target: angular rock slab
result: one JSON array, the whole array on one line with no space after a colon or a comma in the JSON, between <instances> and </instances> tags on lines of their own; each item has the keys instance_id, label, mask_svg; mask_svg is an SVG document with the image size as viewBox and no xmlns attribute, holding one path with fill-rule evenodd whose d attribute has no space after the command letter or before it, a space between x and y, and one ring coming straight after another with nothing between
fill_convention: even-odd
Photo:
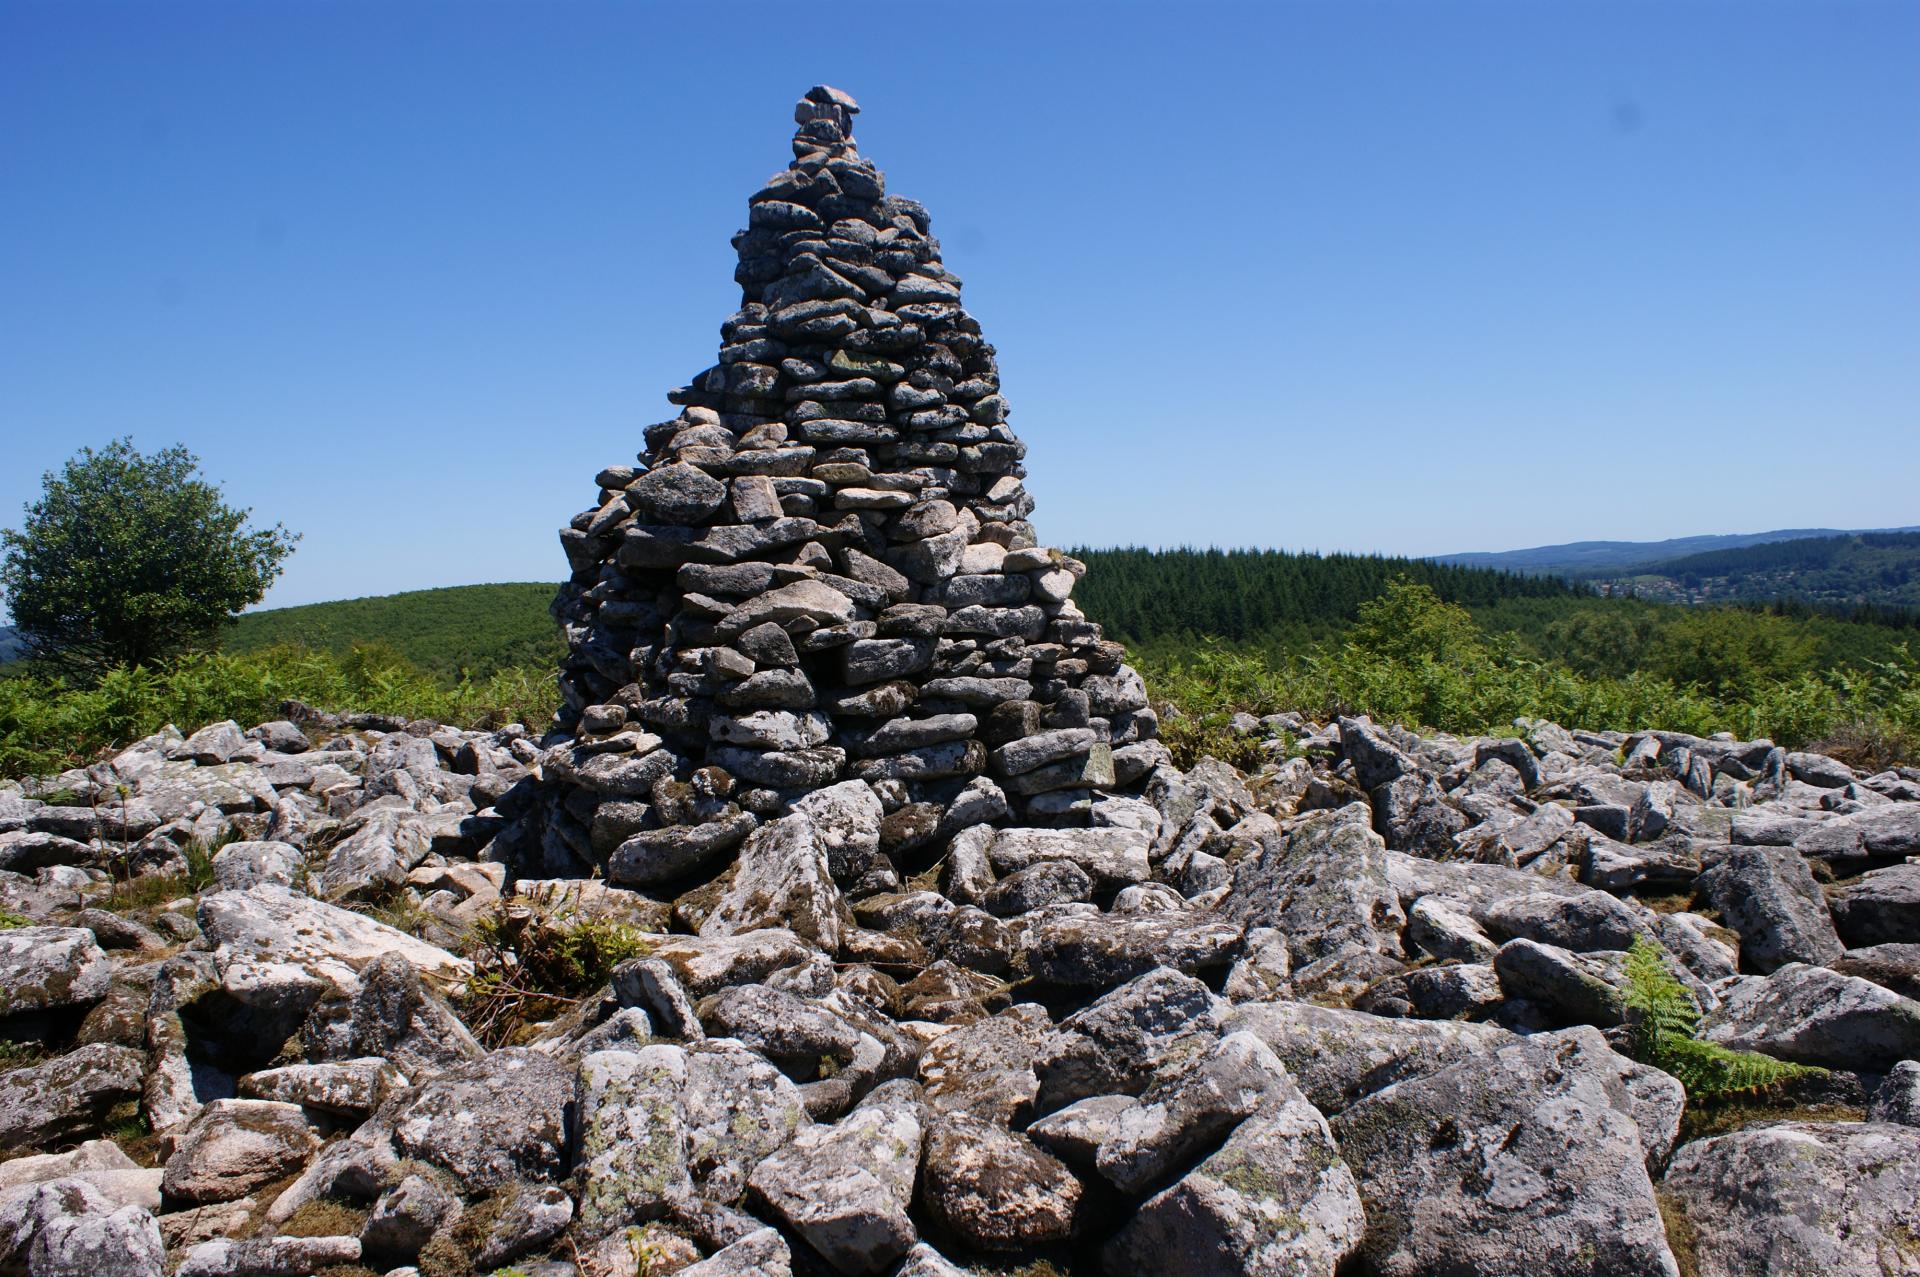
<instances>
[{"instance_id":1,"label":"angular rock slab","mask_svg":"<svg viewBox=\"0 0 1920 1277\"><path fill-rule=\"evenodd\" d=\"M1791 1277L1873 1277L1920 1272L1920 1243L1916 1243L1916 1221L1920 1219L1920 1130L1891 1124L1788 1122L1756 1127L1688 1144L1675 1157L1662 1188L1678 1205L1693 1236L1693 1259L1700 1277L1738 1277L1762 1273Z\"/></svg>"},{"instance_id":2,"label":"angular rock slab","mask_svg":"<svg viewBox=\"0 0 1920 1277\"><path fill-rule=\"evenodd\" d=\"M760 1162L748 1178L752 1193L839 1272L862 1277L887 1271L918 1238L907 1211L913 1199L925 1128L918 1105L907 1103L877 1103L858 1109L833 1126L816 1125L800 1129L787 1147Z\"/></svg>"},{"instance_id":3,"label":"angular rock slab","mask_svg":"<svg viewBox=\"0 0 1920 1277\"><path fill-rule=\"evenodd\" d=\"M1368 1270L1386 1277L1430 1277L1459 1273L1524 1273L1539 1277L1589 1277L1596 1273L1678 1275L1646 1165L1647 1155L1635 1117L1609 1091L1606 1077L1584 1060L1578 1042L1543 1043L1522 1041L1374 1093L1350 1105L1330 1122L1343 1155L1357 1176L1369 1223L1362 1250Z\"/></svg>"},{"instance_id":4,"label":"angular rock slab","mask_svg":"<svg viewBox=\"0 0 1920 1277\"><path fill-rule=\"evenodd\" d=\"M969 1249L993 1252L1016 1252L1067 1240L1076 1230L1083 1186L1061 1162L1003 1127L964 1115L948 1115L935 1121L927 1139L921 1199L933 1218Z\"/></svg>"},{"instance_id":5,"label":"angular rock slab","mask_svg":"<svg viewBox=\"0 0 1920 1277\"><path fill-rule=\"evenodd\" d=\"M428 1162L452 1173L470 1193L490 1191L523 1179L552 1181L566 1174L568 1138L566 1115L576 1096L573 1072L551 1058L529 1049L512 1048L496 1051L397 1098L376 1119L391 1122L394 1148L403 1156Z\"/></svg>"},{"instance_id":6,"label":"angular rock slab","mask_svg":"<svg viewBox=\"0 0 1920 1277\"><path fill-rule=\"evenodd\" d=\"M850 921L846 905L832 877L827 849L806 814L794 814L757 829L747 839L740 853L733 883L700 928L701 937L727 936L767 928L784 928L828 953L837 952L843 932Z\"/></svg>"},{"instance_id":7,"label":"angular rock slab","mask_svg":"<svg viewBox=\"0 0 1920 1277\"><path fill-rule=\"evenodd\" d=\"M302 968L350 995L359 989L359 971L389 952L405 957L423 975L444 980L460 980L472 975L472 963L364 915L324 903L275 884L261 884L243 891L221 891L202 896L198 910L201 930L216 947L215 959L224 979L236 968L247 970L278 965Z\"/></svg>"},{"instance_id":8,"label":"angular rock slab","mask_svg":"<svg viewBox=\"0 0 1920 1277\"><path fill-rule=\"evenodd\" d=\"M1115 1277L1148 1272L1163 1277L1304 1277L1308 1274L1331 1274L1359 1245L1368 1223L1359 1190L1322 1115L1295 1090L1283 1103L1240 1124L1222 1146L1176 1183L1147 1201L1104 1251L1105 1269Z\"/></svg>"},{"instance_id":9,"label":"angular rock slab","mask_svg":"<svg viewBox=\"0 0 1920 1277\"><path fill-rule=\"evenodd\" d=\"M1904 1059L1920 1059L1920 1004L1868 981L1822 968L1792 963L1763 978L1749 978L1723 990L1721 1003L1702 1021L1702 1037L1736 1049L1757 1051L1795 1062L1821 1067L1882 1073Z\"/></svg>"},{"instance_id":10,"label":"angular rock slab","mask_svg":"<svg viewBox=\"0 0 1920 1277\"><path fill-rule=\"evenodd\" d=\"M112 978L112 963L89 930L71 927L31 926L0 930L0 1016L91 1004L106 995Z\"/></svg>"},{"instance_id":11,"label":"angular rock slab","mask_svg":"<svg viewBox=\"0 0 1920 1277\"><path fill-rule=\"evenodd\" d=\"M628 1225L662 1217L673 1200L693 1192L687 1159L683 1096L687 1080L686 1054L679 1047L655 1045L636 1051L595 1051L580 1061L576 1105L577 1134L572 1157L582 1179L579 1230L585 1238L596 1238Z\"/></svg>"}]
</instances>

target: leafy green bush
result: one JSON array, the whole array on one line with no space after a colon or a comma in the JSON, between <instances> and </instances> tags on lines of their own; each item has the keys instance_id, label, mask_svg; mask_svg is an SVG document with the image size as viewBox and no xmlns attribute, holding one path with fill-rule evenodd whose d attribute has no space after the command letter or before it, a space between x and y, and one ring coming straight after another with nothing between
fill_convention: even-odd
<instances>
[{"instance_id":1,"label":"leafy green bush","mask_svg":"<svg viewBox=\"0 0 1920 1277\"><path fill-rule=\"evenodd\" d=\"M1659 947L1642 937L1635 937L1627 956L1625 1002L1629 1015L1627 1054L1678 1079L1691 1101L1712 1101L1730 1096L1755 1094L1794 1078L1815 1075L1822 1070L1779 1060L1762 1054L1734 1050L1698 1039L1699 1011L1688 989L1671 973Z\"/></svg>"},{"instance_id":2,"label":"leafy green bush","mask_svg":"<svg viewBox=\"0 0 1920 1277\"><path fill-rule=\"evenodd\" d=\"M188 731L227 717L248 725L280 716L282 702L291 697L333 712L364 711L478 726L516 721L542 726L558 704L558 690L551 669L507 668L479 682L463 679L452 685L433 678L382 644L357 644L341 656L294 647L278 647L248 654L192 653L160 665L116 668L84 688L61 678L25 673L0 678L0 775L45 774L82 763L172 724Z\"/></svg>"},{"instance_id":3,"label":"leafy green bush","mask_svg":"<svg viewBox=\"0 0 1920 1277\"><path fill-rule=\"evenodd\" d=\"M209 643L239 610L260 600L299 538L278 525L261 530L248 527L248 511L227 505L219 488L201 476L198 459L178 444L146 456L123 437L97 451L84 447L58 472L44 475L42 498L28 506L20 530L0 530L0 582L19 632L36 658L86 678L112 666L150 663Z\"/></svg>"},{"instance_id":4,"label":"leafy green bush","mask_svg":"<svg viewBox=\"0 0 1920 1277\"><path fill-rule=\"evenodd\" d=\"M1536 655L1511 634L1487 634L1462 607L1444 602L1428 586L1400 580L1365 605L1342 641L1327 641L1290 654L1209 640L1175 649L1156 645L1140 653L1140 665L1156 695L1204 723L1237 709L1262 714L1294 709L1324 720L1348 712L1443 731L1478 733L1506 731L1517 717L1544 718L1575 729L1628 731L1658 728L1706 734L1726 730L1746 739L1766 736L1792 748L1840 734L1874 742L1879 765L1913 757L1912 742L1920 736L1920 666L1905 644L1895 645L1888 657L1816 674L1774 660L1783 649L1761 634L1766 625L1748 626L1747 638L1721 646L1673 640L1703 662L1708 648L1733 660L1757 651L1752 668L1722 677L1713 688L1640 670L1623 675L1588 673ZM1627 639L1589 627L1588 638L1598 647ZM1699 624L1710 628L1715 619L1747 613L1699 613Z\"/></svg>"}]
</instances>

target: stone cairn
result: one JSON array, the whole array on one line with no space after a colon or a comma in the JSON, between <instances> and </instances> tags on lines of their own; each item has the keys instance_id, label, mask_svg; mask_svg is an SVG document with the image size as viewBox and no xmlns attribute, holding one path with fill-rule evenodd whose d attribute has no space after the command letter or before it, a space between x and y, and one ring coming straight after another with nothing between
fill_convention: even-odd
<instances>
[{"instance_id":1,"label":"stone cairn","mask_svg":"<svg viewBox=\"0 0 1920 1277\"><path fill-rule=\"evenodd\" d=\"M597 474L598 498L560 534L573 573L553 605L568 640L558 732L546 756L545 822L538 858L551 874L601 869L610 881L646 888L683 880L718 863L759 824L814 790L861 781L883 836L875 854L836 856L834 875L846 886L885 891L964 828L986 824L1085 825L1096 798L1139 785L1166 758L1141 678L1069 598L1083 564L1036 541L1019 440L1009 427L993 348L960 303L960 280L944 267L923 206L895 195L852 140L853 98L823 85L798 101L792 162L750 199L748 228L734 236L743 304L723 325L718 364L669 394L679 416L648 428L638 466L612 465Z\"/></svg>"}]
</instances>

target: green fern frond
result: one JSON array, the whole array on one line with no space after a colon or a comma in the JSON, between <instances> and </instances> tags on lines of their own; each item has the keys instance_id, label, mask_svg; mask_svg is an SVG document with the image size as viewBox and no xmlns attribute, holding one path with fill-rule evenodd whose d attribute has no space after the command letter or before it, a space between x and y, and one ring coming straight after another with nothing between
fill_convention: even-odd
<instances>
[{"instance_id":1,"label":"green fern frond","mask_svg":"<svg viewBox=\"0 0 1920 1277\"><path fill-rule=\"evenodd\" d=\"M1625 963L1626 987L1622 998L1629 1012L1628 1054L1640 1062L1662 1070L1680 1081L1690 1100L1705 1101L1733 1095L1763 1091L1789 1080L1825 1071L1756 1053L1735 1050L1697 1038L1700 1011L1691 993L1671 971L1659 946L1643 937L1634 938Z\"/></svg>"}]
</instances>

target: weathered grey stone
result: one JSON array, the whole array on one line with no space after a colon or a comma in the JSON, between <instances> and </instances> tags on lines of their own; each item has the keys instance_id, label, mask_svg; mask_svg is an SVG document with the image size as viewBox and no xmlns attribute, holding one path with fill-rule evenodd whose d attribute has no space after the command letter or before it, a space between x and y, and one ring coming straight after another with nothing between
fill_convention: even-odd
<instances>
[{"instance_id":1,"label":"weathered grey stone","mask_svg":"<svg viewBox=\"0 0 1920 1277\"><path fill-rule=\"evenodd\" d=\"M359 1235L364 1252L371 1256L412 1261L437 1231L453 1222L462 1211L462 1204L456 1195L427 1176L410 1173L376 1200Z\"/></svg>"},{"instance_id":2,"label":"weathered grey stone","mask_svg":"<svg viewBox=\"0 0 1920 1277\"><path fill-rule=\"evenodd\" d=\"M1022 1003L959 1031L943 1034L929 1045L918 1064L928 1106L938 1113L963 1113L1001 1125L1015 1124L1028 1113L1039 1085L1035 1072L1037 1056L1052 1023L1038 1005Z\"/></svg>"},{"instance_id":3,"label":"weathered grey stone","mask_svg":"<svg viewBox=\"0 0 1920 1277\"><path fill-rule=\"evenodd\" d=\"M833 879L827 850L808 815L798 812L755 830L741 849L733 882L699 930L702 937L726 936L772 927L784 928L825 951L834 952L849 921L847 908Z\"/></svg>"},{"instance_id":4,"label":"weathered grey stone","mask_svg":"<svg viewBox=\"0 0 1920 1277\"><path fill-rule=\"evenodd\" d=\"M807 816L827 856L830 874L838 882L852 882L871 868L880 848L880 825L885 813L871 786L862 781L846 781L805 795L794 803L792 810Z\"/></svg>"},{"instance_id":5,"label":"weathered grey stone","mask_svg":"<svg viewBox=\"0 0 1920 1277\"><path fill-rule=\"evenodd\" d=\"M358 1237L275 1237L240 1240L216 1239L193 1247L175 1271L174 1277L307 1277L333 1266L354 1264L362 1257Z\"/></svg>"},{"instance_id":6,"label":"weathered grey stone","mask_svg":"<svg viewBox=\"0 0 1920 1277\"><path fill-rule=\"evenodd\" d=\"M1151 875L1148 860L1149 837L1142 831L1123 828L1067 829L1014 828L998 831L989 849L990 862L999 873L1008 874L1045 861L1066 861L1076 864L1098 882L1112 888L1146 880Z\"/></svg>"},{"instance_id":7,"label":"weathered grey stone","mask_svg":"<svg viewBox=\"0 0 1920 1277\"><path fill-rule=\"evenodd\" d=\"M344 992L358 989L358 970L389 952L403 957L424 974L445 979L461 979L472 973L470 963L428 943L358 913L332 906L273 884L264 884L242 891L222 891L203 895L199 907L200 928L216 948L215 959L224 979L231 982L234 972L267 964L296 965Z\"/></svg>"},{"instance_id":8,"label":"weathered grey stone","mask_svg":"<svg viewBox=\"0 0 1920 1277\"><path fill-rule=\"evenodd\" d=\"M263 882L288 887L298 886L305 873L305 860L300 850L288 843L276 841L241 841L230 843L215 854L211 863L215 883L223 890L245 890Z\"/></svg>"},{"instance_id":9,"label":"weathered grey stone","mask_svg":"<svg viewBox=\"0 0 1920 1277\"><path fill-rule=\"evenodd\" d=\"M649 471L633 481L626 489L629 503L640 517L650 522L684 525L696 524L717 510L726 499L727 486L691 465L670 464Z\"/></svg>"},{"instance_id":10,"label":"weathered grey stone","mask_svg":"<svg viewBox=\"0 0 1920 1277\"><path fill-rule=\"evenodd\" d=\"M687 1083L683 1094L689 1167L707 1199L735 1203L745 1194L748 1174L761 1160L785 1146L809 1120L800 1088L761 1057L735 1043L722 1040L700 1044L687 1052Z\"/></svg>"},{"instance_id":11,"label":"weathered grey stone","mask_svg":"<svg viewBox=\"0 0 1920 1277\"><path fill-rule=\"evenodd\" d=\"M1354 1011L1299 1002L1243 1003L1221 1016L1225 1031L1250 1031L1271 1047L1315 1107L1330 1116L1364 1096L1402 1081L1427 1076L1517 1040L1513 1034L1492 1025L1387 1019Z\"/></svg>"},{"instance_id":12,"label":"weathered grey stone","mask_svg":"<svg viewBox=\"0 0 1920 1277\"><path fill-rule=\"evenodd\" d=\"M1348 1106L1330 1122L1341 1151L1358 1180L1369 1223L1361 1251L1372 1270L1386 1275L1524 1271L1537 1274L1656 1273L1677 1277L1634 1116L1621 1108L1595 1070L1579 1067L1581 1047L1565 1040L1552 1043L1518 1042L1374 1093Z\"/></svg>"},{"instance_id":13,"label":"weathered grey stone","mask_svg":"<svg viewBox=\"0 0 1920 1277\"><path fill-rule=\"evenodd\" d=\"M687 1080L686 1053L678 1046L654 1045L635 1051L598 1051L584 1057L580 1063L577 1093L577 1131L572 1159L582 1178L579 1227L583 1236L596 1239L628 1224L661 1218L674 1198L692 1192L692 1178L688 1170L683 1095Z\"/></svg>"},{"instance_id":14,"label":"weathered grey stone","mask_svg":"<svg viewBox=\"0 0 1920 1277\"><path fill-rule=\"evenodd\" d=\"M394 1147L401 1155L433 1164L455 1175L471 1191L490 1191L516 1180L555 1180L566 1173L568 1133L565 1128L566 1112L575 1099L574 1075L561 1064L535 1051L514 1048L500 1050L444 1075L392 1101L380 1118L392 1126Z\"/></svg>"},{"instance_id":15,"label":"weathered grey stone","mask_svg":"<svg viewBox=\"0 0 1920 1277\"><path fill-rule=\"evenodd\" d=\"M1903 1059L1920 1058L1920 1004L1865 980L1801 963L1790 963L1765 978L1747 978L1721 990L1721 1002L1702 1020L1702 1037L1737 1049L1752 1050L1809 1065L1872 1072L1884 1071Z\"/></svg>"},{"instance_id":16,"label":"weathered grey stone","mask_svg":"<svg viewBox=\"0 0 1920 1277\"><path fill-rule=\"evenodd\" d=\"M1872 1098L1867 1115L1869 1121L1895 1123L1911 1127L1920 1127L1920 1062L1909 1060L1895 1065L1889 1072Z\"/></svg>"},{"instance_id":17,"label":"weathered grey stone","mask_svg":"<svg viewBox=\"0 0 1920 1277\"><path fill-rule=\"evenodd\" d=\"M1063 1020L1035 1054L1032 1067L1037 1080L1036 1110L1044 1114L1084 1098L1106 1094L1138 1094L1159 1070L1200 1054L1219 1033L1220 1019L1229 1007L1197 979L1163 967L1138 977Z\"/></svg>"},{"instance_id":18,"label":"weathered grey stone","mask_svg":"<svg viewBox=\"0 0 1920 1277\"><path fill-rule=\"evenodd\" d=\"M1397 964L1402 953L1399 935L1406 921L1399 898L1387 876L1386 847L1376 832L1339 813L1314 813L1285 837L1267 836L1234 869L1233 886L1221 904L1221 914L1251 926L1274 927L1287 935L1296 985L1337 985L1338 978L1319 977L1314 964L1332 965L1353 956L1390 958Z\"/></svg>"},{"instance_id":19,"label":"weathered grey stone","mask_svg":"<svg viewBox=\"0 0 1920 1277\"><path fill-rule=\"evenodd\" d=\"M1011 918L1053 905L1088 901L1093 896L1094 882L1086 871L1071 861L1041 861L1008 875L985 893L981 900L982 907L999 917Z\"/></svg>"},{"instance_id":20,"label":"weathered grey stone","mask_svg":"<svg viewBox=\"0 0 1920 1277\"><path fill-rule=\"evenodd\" d=\"M1524 939L1513 939L1499 949L1493 964L1502 988L1509 997L1522 998L1552 1009L1561 1023L1583 1024L1606 1028L1624 1022L1626 1010L1617 964L1608 964L1598 955L1587 955Z\"/></svg>"},{"instance_id":21,"label":"weathered grey stone","mask_svg":"<svg viewBox=\"0 0 1920 1277\"><path fill-rule=\"evenodd\" d=\"M1888 1124L1787 1122L1753 1127L1689 1144L1678 1152L1662 1187L1677 1206L1693 1239L1692 1259L1701 1277L1738 1277L1758 1273L1811 1277L1824 1274L1885 1274L1913 1271L1915 1211L1920 1209L1920 1130Z\"/></svg>"},{"instance_id":22,"label":"weathered grey stone","mask_svg":"<svg viewBox=\"0 0 1920 1277\"><path fill-rule=\"evenodd\" d=\"M1849 949L1885 944L1920 943L1920 864L1906 863L1871 871L1847 884L1832 902L1832 913L1840 936Z\"/></svg>"},{"instance_id":23,"label":"weathered grey stone","mask_svg":"<svg viewBox=\"0 0 1920 1277\"><path fill-rule=\"evenodd\" d=\"M245 1098L286 1102L317 1111L346 1117L365 1118L381 1106L387 1099L409 1085L407 1077L386 1058L372 1057L325 1063L297 1064L263 1070L242 1077L237 1084L240 1095Z\"/></svg>"},{"instance_id":24,"label":"weathered grey stone","mask_svg":"<svg viewBox=\"0 0 1920 1277\"><path fill-rule=\"evenodd\" d=\"M0 1073L0 1149L9 1152L38 1152L99 1133L112 1109L141 1095L146 1069L144 1052L123 1046L93 1043L35 1065Z\"/></svg>"},{"instance_id":25,"label":"weathered grey stone","mask_svg":"<svg viewBox=\"0 0 1920 1277\"><path fill-rule=\"evenodd\" d=\"M1080 1183L1058 1160L1001 1126L962 1114L947 1114L934 1121L926 1141L921 1199L935 1222L969 1249L993 1252L1020 1251L1068 1239L1075 1231L1082 1190Z\"/></svg>"},{"instance_id":26,"label":"weathered grey stone","mask_svg":"<svg viewBox=\"0 0 1920 1277\"><path fill-rule=\"evenodd\" d=\"M169 1199L191 1205L233 1200L301 1169L321 1145L318 1133L300 1105L263 1100L223 1099L207 1103L177 1142L166 1163L163 1189Z\"/></svg>"},{"instance_id":27,"label":"weathered grey stone","mask_svg":"<svg viewBox=\"0 0 1920 1277\"><path fill-rule=\"evenodd\" d=\"M750 812L739 811L697 824L671 826L638 832L623 840L607 859L606 880L623 885L646 887L662 885L707 869L726 853L734 849L759 826L758 819Z\"/></svg>"},{"instance_id":28,"label":"weathered grey stone","mask_svg":"<svg viewBox=\"0 0 1920 1277\"><path fill-rule=\"evenodd\" d=\"M1249 1032L1230 1033L1185 1065L1166 1069L1140 1097L1140 1106L1121 1114L1096 1152L1094 1165L1101 1175L1122 1192L1137 1199L1158 1188L1206 1148L1217 1145L1239 1123L1262 1109L1299 1098L1299 1091L1271 1049Z\"/></svg>"},{"instance_id":29,"label":"weathered grey stone","mask_svg":"<svg viewBox=\"0 0 1920 1277\"><path fill-rule=\"evenodd\" d=\"M792 1277L789 1249L779 1233L771 1228L763 1228L728 1245L703 1261L680 1270L681 1277Z\"/></svg>"},{"instance_id":30,"label":"weathered grey stone","mask_svg":"<svg viewBox=\"0 0 1920 1277\"><path fill-rule=\"evenodd\" d=\"M86 1005L105 997L112 979L112 963L90 930L74 927L30 926L0 930L0 1016Z\"/></svg>"},{"instance_id":31,"label":"weathered grey stone","mask_svg":"<svg viewBox=\"0 0 1920 1277\"><path fill-rule=\"evenodd\" d=\"M1050 918L1033 928L1028 955L1030 968L1037 978L1071 988L1110 989L1150 970L1163 967L1189 974L1227 970L1235 957L1244 928L1207 910L1129 914L1067 914Z\"/></svg>"},{"instance_id":32,"label":"weathered grey stone","mask_svg":"<svg viewBox=\"0 0 1920 1277\"><path fill-rule=\"evenodd\" d=\"M806 961L813 950L789 929L769 927L732 935L700 936L665 935L651 942L652 957L668 964L690 997L701 998L731 985L761 981L778 969ZM645 989L635 984L637 959L614 970L612 985L623 1005L649 1006Z\"/></svg>"},{"instance_id":33,"label":"weathered grey stone","mask_svg":"<svg viewBox=\"0 0 1920 1277\"><path fill-rule=\"evenodd\" d=\"M1722 862L1701 876L1700 889L1721 913L1725 924L1740 934L1742 966L1762 974L1794 962L1826 965L1839 957L1843 949L1827 906L1802 856L1790 848L1734 847Z\"/></svg>"},{"instance_id":34,"label":"weathered grey stone","mask_svg":"<svg viewBox=\"0 0 1920 1277\"><path fill-rule=\"evenodd\" d=\"M1354 1176L1343 1161L1324 1118L1290 1085L1283 1100L1238 1125L1222 1146L1170 1187L1148 1200L1105 1250L1105 1267L1112 1274L1152 1272L1174 1277L1282 1277L1331 1273L1358 1247L1367 1222Z\"/></svg>"},{"instance_id":35,"label":"weathered grey stone","mask_svg":"<svg viewBox=\"0 0 1920 1277\"><path fill-rule=\"evenodd\" d=\"M799 1128L789 1145L758 1163L748 1179L754 1196L842 1273L862 1275L887 1271L918 1238L906 1211L913 1198L925 1126L916 1106L909 1103L877 1103L857 1109L834 1126L816 1125Z\"/></svg>"}]
</instances>

